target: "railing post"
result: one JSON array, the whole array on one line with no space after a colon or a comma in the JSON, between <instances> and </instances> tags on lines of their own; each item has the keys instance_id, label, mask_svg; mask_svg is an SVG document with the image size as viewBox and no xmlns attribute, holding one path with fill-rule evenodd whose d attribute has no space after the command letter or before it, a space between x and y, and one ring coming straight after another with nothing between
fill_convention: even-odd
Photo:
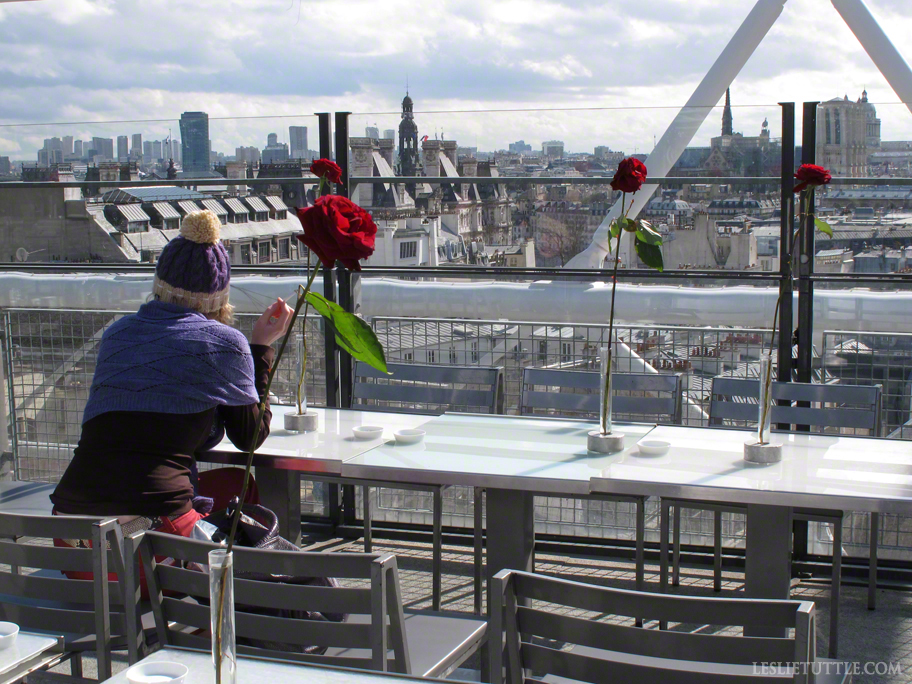
<instances>
[{"instance_id":1,"label":"railing post","mask_svg":"<svg viewBox=\"0 0 912 684\"><path fill-rule=\"evenodd\" d=\"M814 193L809 193L806 208L807 216L799 217L798 254L798 285L799 293L797 381L802 382L812 382L812 348L813 302L814 290L812 281L814 254L814 226L812 217L814 212ZM818 102L804 102L803 109L802 151L802 164L815 164L816 132L816 115Z\"/></svg>"},{"instance_id":2,"label":"railing post","mask_svg":"<svg viewBox=\"0 0 912 684\"><path fill-rule=\"evenodd\" d=\"M342 179L341 186L337 188L337 194L341 195L345 197L350 197L350 193L349 180L350 176L349 155L349 118L350 112L335 112L335 140L336 162L342 170Z\"/></svg>"}]
</instances>

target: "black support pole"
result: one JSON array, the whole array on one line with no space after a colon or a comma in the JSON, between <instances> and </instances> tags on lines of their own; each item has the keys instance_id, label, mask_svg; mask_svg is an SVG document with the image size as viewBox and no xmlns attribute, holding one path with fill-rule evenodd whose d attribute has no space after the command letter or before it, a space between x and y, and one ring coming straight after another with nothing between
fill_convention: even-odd
<instances>
[{"instance_id":1,"label":"black support pole","mask_svg":"<svg viewBox=\"0 0 912 684\"><path fill-rule=\"evenodd\" d=\"M780 281L779 290L780 304L778 326L779 330L777 376L778 381L787 382L791 380L792 362L792 328L794 316L793 307L793 289L791 267L791 260L787 258L794 224L794 200L793 196L795 160L794 154L795 144L795 104L789 103L780 103L782 120L780 201Z\"/></svg>"},{"instance_id":2,"label":"black support pole","mask_svg":"<svg viewBox=\"0 0 912 684\"><path fill-rule=\"evenodd\" d=\"M807 207L807 215L799 218L798 253L798 287L799 291L797 381L802 382L811 382L812 377L813 285L812 281L814 258L814 227L812 218L814 210L814 195L810 192ZM804 102L803 109L802 151L802 164L815 164L816 130L816 115L818 102Z\"/></svg>"}]
</instances>

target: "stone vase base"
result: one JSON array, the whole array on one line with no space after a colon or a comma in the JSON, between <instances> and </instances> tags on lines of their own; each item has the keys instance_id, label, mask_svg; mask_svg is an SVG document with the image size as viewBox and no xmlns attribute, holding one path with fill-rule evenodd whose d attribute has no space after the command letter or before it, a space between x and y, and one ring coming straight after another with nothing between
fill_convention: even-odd
<instances>
[{"instance_id":1,"label":"stone vase base","mask_svg":"<svg viewBox=\"0 0 912 684\"><path fill-rule=\"evenodd\" d=\"M773 444L769 443L761 444L758 442L749 442L744 444L744 461L755 464L770 464L780 462L782 458L782 446L779 444Z\"/></svg>"},{"instance_id":2,"label":"stone vase base","mask_svg":"<svg viewBox=\"0 0 912 684\"><path fill-rule=\"evenodd\" d=\"M588 441L587 439L588 450L598 453L614 453L622 451L625 447L624 442L624 435L620 433L612 433L604 435L598 430L588 432Z\"/></svg>"},{"instance_id":3,"label":"stone vase base","mask_svg":"<svg viewBox=\"0 0 912 684\"><path fill-rule=\"evenodd\" d=\"M290 413L284 415L284 426L287 431L304 432L315 431L318 427L318 413L314 411L306 411L302 414Z\"/></svg>"}]
</instances>

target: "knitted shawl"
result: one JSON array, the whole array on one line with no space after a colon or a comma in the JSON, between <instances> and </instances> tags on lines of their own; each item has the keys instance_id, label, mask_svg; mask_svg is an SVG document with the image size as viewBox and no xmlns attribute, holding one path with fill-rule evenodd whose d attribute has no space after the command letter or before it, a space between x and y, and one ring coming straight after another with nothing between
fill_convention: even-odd
<instances>
[{"instance_id":1,"label":"knitted shawl","mask_svg":"<svg viewBox=\"0 0 912 684\"><path fill-rule=\"evenodd\" d=\"M170 303L152 301L142 306L137 313L118 320L105 331L100 344L96 369L83 417L83 423L100 414L111 411L134 411L185 414L201 412L219 405L238 406L259 402L255 386L253 361L247 339L236 329L209 319L196 311Z\"/></svg>"}]
</instances>

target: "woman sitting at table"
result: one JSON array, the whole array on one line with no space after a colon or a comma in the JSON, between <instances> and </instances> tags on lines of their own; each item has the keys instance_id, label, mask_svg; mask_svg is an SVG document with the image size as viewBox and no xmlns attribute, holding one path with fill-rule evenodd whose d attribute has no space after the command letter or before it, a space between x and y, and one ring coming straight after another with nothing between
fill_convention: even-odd
<instances>
[{"instance_id":1,"label":"woman sitting at table","mask_svg":"<svg viewBox=\"0 0 912 684\"><path fill-rule=\"evenodd\" d=\"M156 265L152 299L136 312L115 322L104 332L82 425L82 433L73 458L51 498L55 514L116 516L126 533L150 529L189 537L196 522L213 510L221 510L241 491L244 470L225 468L197 474L195 455L217 444L225 434L240 449L247 452L253 441L260 405L274 353L270 345L285 333L293 311L279 298L254 324L250 342L231 325L233 308L229 303L230 258L220 240L220 221L214 213L205 211L186 215L178 235L165 246ZM258 447L268 435L271 413L267 396L265 403L265 418L257 440ZM253 482L246 501L255 503L259 497ZM67 540L68 545L82 545L79 540Z\"/></svg>"}]
</instances>

